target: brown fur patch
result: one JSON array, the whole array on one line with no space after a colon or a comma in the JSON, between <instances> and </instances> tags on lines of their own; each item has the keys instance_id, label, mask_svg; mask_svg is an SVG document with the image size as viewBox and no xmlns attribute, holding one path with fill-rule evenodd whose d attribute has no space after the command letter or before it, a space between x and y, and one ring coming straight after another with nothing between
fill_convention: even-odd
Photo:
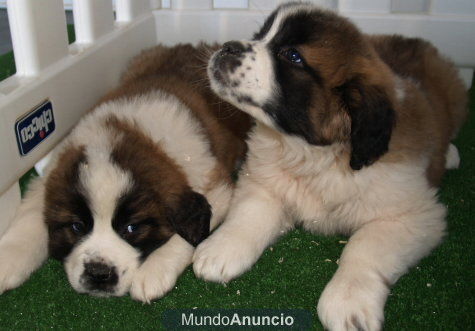
<instances>
[{"instance_id":1,"label":"brown fur patch","mask_svg":"<svg viewBox=\"0 0 475 331\"><path fill-rule=\"evenodd\" d=\"M157 89L165 91L179 98L187 107L191 109L193 114L203 127L206 135L210 141L212 153L217 157L221 167L229 174L235 169L236 163L244 157L247 149L244 141L251 124L250 117L226 102L219 99L210 89L206 71L207 62L210 55L217 46L207 46L203 44L196 48L190 45L181 45L171 48L160 46L147 50L133 60L123 79L120 87L103 98L101 102L107 101L126 96L130 97Z\"/></svg>"},{"instance_id":2,"label":"brown fur patch","mask_svg":"<svg viewBox=\"0 0 475 331\"><path fill-rule=\"evenodd\" d=\"M130 173L134 184L133 188L122 197L118 203L116 213L112 221L113 228L119 233L125 232L124 238L133 246L140 248L143 253L147 254L171 237L175 232L169 219L178 206L181 195L190 190L187 179L180 166L173 160L155 143L139 129L132 124L118 119L111 115L106 121L105 125L113 129L117 136L116 143L111 152L111 161L115 163L121 168ZM132 235L126 234L126 227L131 224L140 225L139 230Z\"/></svg>"},{"instance_id":3,"label":"brown fur patch","mask_svg":"<svg viewBox=\"0 0 475 331\"><path fill-rule=\"evenodd\" d=\"M410 80L405 82L407 96L397 109L399 114L398 123L391 147L394 152L400 154L400 157L408 157L408 153L416 156L424 153L429 159L429 165L426 173L430 183L434 186L438 185L445 170L445 156L450 140L454 138L467 116L467 93L455 67L451 62L440 55L435 47L428 42L417 38L405 38L401 36L373 36L369 38L379 55L392 70L401 77L409 77Z\"/></svg>"},{"instance_id":4,"label":"brown fur patch","mask_svg":"<svg viewBox=\"0 0 475 331\"><path fill-rule=\"evenodd\" d=\"M171 205L175 205L177 199L182 192L188 188L188 182L185 175L178 164L173 160L149 137L144 134L140 129L129 123L121 120L114 116L110 116L106 121L106 126L112 127L117 135L116 143L111 152L111 160L121 168L131 173L134 180L141 185L148 188L158 195L160 199Z\"/></svg>"},{"instance_id":5,"label":"brown fur patch","mask_svg":"<svg viewBox=\"0 0 475 331\"><path fill-rule=\"evenodd\" d=\"M365 153L371 158L365 165L369 165L379 158L380 162L396 162L415 160L421 157L428 158L427 178L432 185L437 186L445 170L445 156L450 140L454 138L467 115L467 94L454 66L451 62L441 56L429 42L420 39L397 36L370 36L362 34L351 22L330 12L315 10L312 14L318 27L314 37L309 37L309 42L295 46L307 63L319 76L322 83L315 85L311 98L310 116L317 140L327 144L342 142L351 145L350 153L355 153L355 144L359 141ZM370 145L375 141L390 134L389 146L385 148L383 139L379 145ZM396 88L404 92L404 97L398 101ZM355 130L360 130L363 134L355 138ZM381 151L371 156L371 151L377 148ZM384 116L389 116L385 123L380 120ZM359 127L355 126L356 121L360 122ZM365 129L368 133L365 139Z\"/></svg>"}]
</instances>

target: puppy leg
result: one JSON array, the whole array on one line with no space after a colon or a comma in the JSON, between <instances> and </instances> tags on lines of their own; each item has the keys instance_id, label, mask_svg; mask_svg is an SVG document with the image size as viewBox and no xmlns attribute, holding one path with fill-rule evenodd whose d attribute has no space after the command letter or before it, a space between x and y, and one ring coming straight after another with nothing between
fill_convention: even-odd
<instances>
[{"instance_id":1,"label":"puppy leg","mask_svg":"<svg viewBox=\"0 0 475 331\"><path fill-rule=\"evenodd\" d=\"M11 225L5 234L0 240L0 294L7 290L12 289L17 287L27 280L31 273L41 266L48 255L48 233L43 217L44 193L44 184L43 179L37 178L31 183L30 188L20 206Z\"/></svg>"},{"instance_id":2,"label":"puppy leg","mask_svg":"<svg viewBox=\"0 0 475 331\"><path fill-rule=\"evenodd\" d=\"M175 234L162 246L150 254L134 275L131 286L130 293L131 297L136 300L148 303L155 299L162 297L173 288L177 279L183 272L186 267L190 264L194 249L190 244L177 234Z\"/></svg>"},{"instance_id":3,"label":"puppy leg","mask_svg":"<svg viewBox=\"0 0 475 331\"><path fill-rule=\"evenodd\" d=\"M445 225L444 220L445 208L438 204L432 203L425 207L424 212L407 214L402 217L377 220L368 223L358 230L350 239L341 256L338 270L324 290L318 304L318 315L324 327L333 330L381 330L383 319L383 310L390 288L407 269L428 253L440 242L444 232Z\"/></svg>"},{"instance_id":4,"label":"puppy leg","mask_svg":"<svg viewBox=\"0 0 475 331\"><path fill-rule=\"evenodd\" d=\"M210 237L198 246L193 259L194 263L194 270L196 275L206 280L218 282L227 282L248 270L257 260L267 246L285 230L282 229L283 207L281 202L264 189L247 178L243 178L238 184L227 219Z\"/></svg>"}]
</instances>

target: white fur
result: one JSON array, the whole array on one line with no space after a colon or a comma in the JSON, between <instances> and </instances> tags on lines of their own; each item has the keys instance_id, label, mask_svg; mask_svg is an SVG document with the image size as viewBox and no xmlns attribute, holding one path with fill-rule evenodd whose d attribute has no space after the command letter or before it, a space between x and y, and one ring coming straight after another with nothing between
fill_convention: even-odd
<instances>
[{"instance_id":1,"label":"white fur","mask_svg":"<svg viewBox=\"0 0 475 331\"><path fill-rule=\"evenodd\" d=\"M45 260L48 253L48 235L46 226L43 221L43 210L44 188L43 180L39 178L34 180L30 185L30 189L19 208L12 223L6 233L0 239L0 294L7 290L17 287L29 278L30 274L36 270Z\"/></svg>"},{"instance_id":2,"label":"white fur","mask_svg":"<svg viewBox=\"0 0 475 331\"><path fill-rule=\"evenodd\" d=\"M436 200L436 191L429 186L425 174L428 161L425 156L395 163L377 162L358 171L351 170L344 155L349 147L336 143L329 146L313 146L298 137L285 135L274 128L273 120L260 108L262 95L269 96L268 103L278 92L272 83L267 85L269 89L265 91L246 90L250 99L261 101L256 107L235 97L242 89L243 84L223 84L212 75L214 69L212 60L208 68L212 88L225 99L256 118L258 122L250 136L248 157L237 186L227 219L222 226L197 248L193 258L195 275L210 281L226 282L240 275L251 267L270 243L298 223L312 232L327 234L338 233L352 235L341 256L338 270L323 292L318 304L318 314L324 327L333 330L380 330L384 318L383 309L391 285L414 264L440 242L445 230L445 208ZM251 44L256 59L250 66L259 80L273 79L274 73L264 68L269 56L266 46L278 31L286 16L301 10L312 10L308 5L297 5L290 8L282 7L266 37ZM406 97L403 84L396 84L396 95L399 101ZM454 148L449 148L448 166L455 158ZM231 79L240 79L231 73ZM234 72L240 72L239 66Z\"/></svg>"},{"instance_id":3,"label":"white fur","mask_svg":"<svg viewBox=\"0 0 475 331\"><path fill-rule=\"evenodd\" d=\"M273 74L271 55L268 50L262 42L254 42L242 41L243 46L246 48L250 47L253 51L244 53L241 62L242 64L233 72L228 72L224 78L227 82L226 86L212 79L210 81L211 86L215 91L219 91L219 95L226 99L231 103L238 107L245 107L247 112L256 118L272 127L272 122L262 112L261 107L278 92ZM208 75L212 77L214 69L214 64L218 55L214 54L209 63L208 70ZM246 98L252 96L253 105L240 100ZM233 87L234 82L239 82L239 86Z\"/></svg>"},{"instance_id":4,"label":"white fur","mask_svg":"<svg viewBox=\"0 0 475 331\"><path fill-rule=\"evenodd\" d=\"M98 295L123 295L129 291L134 299L147 302L160 297L173 288L177 278L190 262L194 248L179 236L175 235L165 244L149 255L143 264L139 264L140 253L120 237L113 229L111 222L118 198L133 185L131 175L110 161L110 153L120 135L103 121L109 116L113 115L136 126L156 143L183 169L192 189L205 195L212 208L213 214L210 226L215 227L224 217L227 212L233 188L226 182L209 185L213 170L217 165L217 159L211 154L209 144L202 128L189 109L175 97L160 90L131 99L121 99L103 104L82 119L77 126L55 151L45 174L46 179L52 169L60 165L58 157L67 146L84 146L88 162L81 165L79 176L82 186L90 200L94 221L93 231L77 245L65 260L65 268L71 285L79 292L89 292L82 277L85 262L101 262L115 267L119 278L115 291L110 293L90 293ZM0 241L0 292L19 286L40 266L47 256L47 230L43 220L44 180L38 179L21 206L11 228Z\"/></svg>"},{"instance_id":5,"label":"white fur","mask_svg":"<svg viewBox=\"0 0 475 331\"><path fill-rule=\"evenodd\" d=\"M240 41L244 48L250 50L244 52L240 58L241 65L231 72L221 72L221 76L225 83L224 85L220 80L215 79L214 72L216 71L215 64L220 54L216 53L210 59L207 71L210 78L210 85L213 90L224 99L268 126L276 128L274 121L263 112L262 107L267 104L275 102L282 92L276 83L273 68L273 55L268 45L278 32L286 17L301 12L313 11L315 7L307 3L301 3L301 4L284 7L280 9L269 30L262 40L252 41Z\"/></svg>"},{"instance_id":6,"label":"white fur","mask_svg":"<svg viewBox=\"0 0 475 331\"><path fill-rule=\"evenodd\" d=\"M327 234L334 233L353 234L340 260L340 267L322 295L318 308L320 318L323 324L333 330L344 330L346 325L351 325L353 316L370 330L378 329L383 319L383 309L388 290L384 280L392 284L411 266L438 244L444 233L445 208L436 201L435 192L425 180L423 162L407 164L389 164L377 163L360 171L352 172L339 164L338 156L342 148L339 144L328 147L310 146L299 138L283 136L278 141L271 129L258 124L250 137L248 159L234 196L227 220L213 235L199 246L194 257L195 274L207 280L226 282L240 275L251 267L269 244L288 229L299 222L310 231Z\"/></svg>"},{"instance_id":7,"label":"white fur","mask_svg":"<svg viewBox=\"0 0 475 331\"><path fill-rule=\"evenodd\" d=\"M456 169L459 167L460 163L460 157L456 146L452 144L449 144L449 147L446 154L446 169Z\"/></svg>"},{"instance_id":8,"label":"white fur","mask_svg":"<svg viewBox=\"0 0 475 331\"><path fill-rule=\"evenodd\" d=\"M184 171L193 190L205 194L213 210L212 226L219 223L227 212L232 190L227 184L216 185L210 192L204 192L217 161L210 151L209 145L200 125L195 119L188 108L178 98L161 91L157 91L131 99L112 101L99 106L89 118L83 119L88 125L78 127L78 132L72 136L83 144L82 137L93 131L112 136L101 124L106 117L112 115L136 125L166 152ZM122 295L130 288L131 296L135 299L147 302L162 296L174 286L177 278L191 261L193 247L176 235L164 245L151 254L140 267L137 262L137 251L117 236L110 225L113 209L116 199L130 184L126 175L107 162L110 145L106 136L101 137L103 149L87 148L88 159L92 158L100 164L97 168L89 161L87 173L97 178L84 185L93 193L93 206L100 205L103 211L102 222L105 228L97 235L92 233L91 237L75 250L66 264L69 279L77 279L84 267L73 270L67 267L69 262L76 256L76 251L87 251L88 247L97 253L90 256L112 262L120 271L128 270L120 279L115 295ZM97 141L93 140L93 146L97 147ZM100 244L106 237L108 242ZM96 243L100 249L94 250ZM86 256L78 252L79 256Z\"/></svg>"},{"instance_id":9,"label":"white fur","mask_svg":"<svg viewBox=\"0 0 475 331\"><path fill-rule=\"evenodd\" d=\"M154 299L162 296L172 289L176 282L177 278L191 262L194 248L178 235L174 235L165 245L154 251L140 267L134 277L130 291L132 298L144 302L149 303Z\"/></svg>"},{"instance_id":10,"label":"white fur","mask_svg":"<svg viewBox=\"0 0 475 331\"><path fill-rule=\"evenodd\" d=\"M139 252L119 237L112 227L112 221L117 203L121 195L128 191L132 185L130 175L109 161L109 154L103 150L97 149L89 145L86 151L89 163L81 165L79 177L89 199L94 221L92 232L70 253L64 263L69 280L74 289L80 293L88 291L84 278L84 267L86 263L100 262L115 268L119 278L113 294L119 296L124 295L129 289L132 277L138 267Z\"/></svg>"}]
</instances>

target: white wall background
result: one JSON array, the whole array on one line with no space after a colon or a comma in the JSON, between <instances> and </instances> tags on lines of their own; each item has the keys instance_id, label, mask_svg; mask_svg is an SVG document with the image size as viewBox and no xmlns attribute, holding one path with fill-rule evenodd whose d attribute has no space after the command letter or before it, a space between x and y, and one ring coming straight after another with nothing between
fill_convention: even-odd
<instances>
[{"instance_id":1,"label":"white wall background","mask_svg":"<svg viewBox=\"0 0 475 331\"><path fill-rule=\"evenodd\" d=\"M396 13L427 13L449 15L475 15L475 0L317 0L313 2L319 2L330 7L339 8L342 10L355 11L365 11L369 8L374 11L388 11ZM267 0L268 5L262 5L263 1L245 0L195 0L196 2L209 1L213 2L214 8L239 9L251 8L260 9L266 9L273 8L277 2L285 2L282 0ZM173 0L161 0L162 8L170 8ZM65 9L69 10L72 9L72 4L73 0L64 0ZM6 8L6 0L0 0L0 8ZM157 4L160 4L160 0L151 0ZM111 0L115 5L115 0Z\"/></svg>"}]
</instances>

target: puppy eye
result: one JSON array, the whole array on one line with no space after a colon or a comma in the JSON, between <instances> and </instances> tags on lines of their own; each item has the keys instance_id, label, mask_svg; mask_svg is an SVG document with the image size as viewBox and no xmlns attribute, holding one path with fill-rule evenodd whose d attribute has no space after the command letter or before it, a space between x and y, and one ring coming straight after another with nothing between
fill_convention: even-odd
<instances>
[{"instance_id":1,"label":"puppy eye","mask_svg":"<svg viewBox=\"0 0 475 331\"><path fill-rule=\"evenodd\" d=\"M73 222L71 225L71 229L77 234L79 234L83 232L84 230L84 224L80 222Z\"/></svg>"},{"instance_id":2,"label":"puppy eye","mask_svg":"<svg viewBox=\"0 0 475 331\"><path fill-rule=\"evenodd\" d=\"M284 58L288 61L292 63L300 65L303 63L303 59L299 52L296 49L292 48L288 48L280 51L279 55Z\"/></svg>"},{"instance_id":3,"label":"puppy eye","mask_svg":"<svg viewBox=\"0 0 475 331\"><path fill-rule=\"evenodd\" d=\"M125 234L132 234L136 233L139 228L139 225L137 224L130 224L125 228L124 233Z\"/></svg>"}]
</instances>

